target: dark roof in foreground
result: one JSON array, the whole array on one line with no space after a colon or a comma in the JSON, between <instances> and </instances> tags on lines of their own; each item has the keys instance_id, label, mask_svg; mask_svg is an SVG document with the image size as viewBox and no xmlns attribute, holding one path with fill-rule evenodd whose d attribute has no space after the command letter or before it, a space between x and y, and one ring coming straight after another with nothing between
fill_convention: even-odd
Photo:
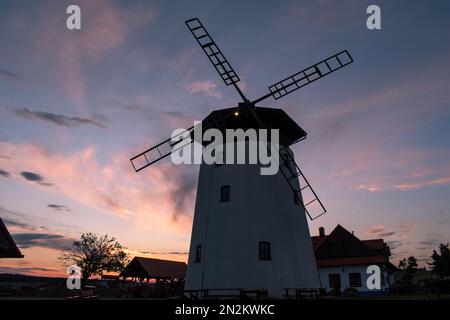
<instances>
[{"instance_id":1,"label":"dark roof in foreground","mask_svg":"<svg viewBox=\"0 0 450 320\"><path fill-rule=\"evenodd\" d=\"M382 264L388 265L392 269L397 269L389 261L390 249L383 239L377 239L361 240L340 225L337 225L333 231L328 235L311 236L311 238L318 268L319 267L326 267L352 265L359 265ZM354 248L352 254L345 250L350 245ZM331 246L333 246L334 256L331 252Z\"/></svg>"},{"instance_id":2,"label":"dark roof in foreground","mask_svg":"<svg viewBox=\"0 0 450 320\"><path fill-rule=\"evenodd\" d=\"M10 234L6 227L1 218L0 219L0 258L23 258L23 256Z\"/></svg>"},{"instance_id":3,"label":"dark roof in foreground","mask_svg":"<svg viewBox=\"0 0 450 320\"><path fill-rule=\"evenodd\" d=\"M134 257L121 274L121 276L125 277L148 278L185 278L187 265L183 262L174 261L157 259L141 257Z\"/></svg>"}]
</instances>

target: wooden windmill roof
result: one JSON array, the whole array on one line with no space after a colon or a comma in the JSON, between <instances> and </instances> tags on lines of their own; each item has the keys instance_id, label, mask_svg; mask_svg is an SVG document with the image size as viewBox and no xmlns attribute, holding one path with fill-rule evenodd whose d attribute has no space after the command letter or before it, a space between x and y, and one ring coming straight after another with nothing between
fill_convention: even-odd
<instances>
[{"instance_id":1,"label":"wooden windmill roof","mask_svg":"<svg viewBox=\"0 0 450 320\"><path fill-rule=\"evenodd\" d=\"M23 258L23 256L10 234L6 227L1 218L0 219L0 258Z\"/></svg>"},{"instance_id":2,"label":"wooden windmill roof","mask_svg":"<svg viewBox=\"0 0 450 320\"><path fill-rule=\"evenodd\" d=\"M186 263L182 262L149 258L141 257L134 257L121 274L120 276L125 277L134 277L143 279L166 278L184 278L186 273Z\"/></svg>"},{"instance_id":3,"label":"wooden windmill roof","mask_svg":"<svg viewBox=\"0 0 450 320\"><path fill-rule=\"evenodd\" d=\"M280 129L280 142L288 145L305 138L307 134L291 117L281 109L261 107L253 107L253 109L263 124L266 129ZM225 129L236 129L240 128L245 130L249 128L258 129L261 127L246 108L226 108L211 112L203 121L203 130L210 128L216 128L222 131ZM237 110L239 112L238 117L234 115ZM209 123L213 123L215 125L208 126Z\"/></svg>"}]
</instances>

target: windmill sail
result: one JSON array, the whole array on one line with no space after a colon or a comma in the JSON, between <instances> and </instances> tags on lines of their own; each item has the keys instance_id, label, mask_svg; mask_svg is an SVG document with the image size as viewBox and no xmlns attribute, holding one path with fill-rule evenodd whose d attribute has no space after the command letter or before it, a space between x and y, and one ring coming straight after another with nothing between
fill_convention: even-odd
<instances>
[{"instance_id":1,"label":"windmill sail","mask_svg":"<svg viewBox=\"0 0 450 320\"><path fill-rule=\"evenodd\" d=\"M274 84L269 87L269 93L254 101L253 100L253 105L271 96L276 100L315 81L340 69L348 65L353 62L353 59L347 50L344 50L311 66L284 79Z\"/></svg>"},{"instance_id":2,"label":"windmill sail","mask_svg":"<svg viewBox=\"0 0 450 320\"><path fill-rule=\"evenodd\" d=\"M199 125L191 127L153 146L130 159L130 160L135 171L138 172L147 167L167 157L172 153L177 151L185 147L191 143L193 139L182 139L182 137L188 135L193 136L194 130L200 126L200 123ZM225 120L234 115L231 112L222 117L208 117L208 119L201 121L201 130L205 130L211 128L223 129L226 125Z\"/></svg>"},{"instance_id":3,"label":"windmill sail","mask_svg":"<svg viewBox=\"0 0 450 320\"><path fill-rule=\"evenodd\" d=\"M194 18L185 21L187 26L226 85L233 85L236 89L244 102L239 104L237 109L230 108L230 112L223 117L213 117L209 116L202 121L202 132L208 128L227 129L226 119L232 115L239 116L241 110L243 115L248 112L254 119L259 128L272 129L271 123L261 120L257 113L256 103L271 97L277 100L292 92L301 88L352 63L353 59L347 50L343 50L268 87L269 93L251 102L247 99L237 84L240 79L213 39L198 18ZM311 221L324 214L326 210L322 203L295 161L289 150L285 150L286 146L280 150L280 171L303 207ZM178 139L177 135L162 142L131 158L131 162L135 171L137 172L167 157L172 153L190 144L193 139ZM178 135L184 136L188 135L192 138L196 139L194 131L198 127L194 125Z\"/></svg>"},{"instance_id":4,"label":"windmill sail","mask_svg":"<svg viewBox=\"0 0 450 320\"><path fill-rule=\"evenodd\" d=\"M138 172L147 167L165 158L174 152L184 147L191 142L187 143L188 140L175 140L179 137L181 138L186 132L190 134L194 131L195 126L193 126L178 134L156 145L151 147L145 151L131 158L130 160L135 171ZM173 142L173 140L177 141L178 142Z\"/></svg>"},{"instance_id":5,"label":"windmill sail","mask_svg":"<svg viewBox=\"0 0 450 320\"><path fill-rule=\"evenodd\" d=\"M297 164L289 151L283 149L280 150L280 154L282 161L280 161L280 171L295 194L296 200L300 202L309 218L313 221L327 212L323 204L320 200L312 187Z\"/></svg>"},{"instance_id":6,"label":"windmill sail","mask_svg":"<svg viewBox=\"0 0 450 320\"><path fill-rule=\"evenodd\" d=\"M205 53L225 83L227 85L231 85L236 83L240 81L240 80L236 73L227 60L215 42L211 37L198 18L193 18L185 22L186 24Z\"/></svg>"}]
</instances>

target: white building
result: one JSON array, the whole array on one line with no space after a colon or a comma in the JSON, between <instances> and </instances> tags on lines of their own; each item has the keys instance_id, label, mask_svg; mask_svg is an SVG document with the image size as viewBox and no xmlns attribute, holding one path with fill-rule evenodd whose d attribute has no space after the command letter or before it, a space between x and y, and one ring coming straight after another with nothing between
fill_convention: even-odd
<instances>
[{"instance_id":1,"label":"white building","mask_svg":"<svg viewBox=\"0 0 450 320\"><path fill-rule=\"evenodd\" d=\"M315 236L311 237L313 244L320 277L321 287L328 292L339 289L338 292L343 292L347 289L352 288L357 290L357 294L362 295L378 295L387 292L394 285L393 273L398 269L389 262L390 250L386 243L382 239L360 240L340 225L338 225L329 235L325 235L325 231L323 227L319 228L319 236ZM371 273L367 273L368 267L375 264L381 268L381 287L379 290L367 288L367 280Z\"/></svg>"},{"instance_id":2,"label":"white building","mask_svg":"<svg viewBox=\"0 0 450 320\"><path fill-rule=\"evenodd\" d=\"M274 175L261 175L261 165L239 164L211 165L201 164L200 171L185 287L186 290L213 290L224 289L267 290L269 297L282 297L285 292L283 288L319 288L320 284L305 212L298 195L294 193L280 171ZM291 143L306 136L305 132L280 109L258 108L259 115L263 122L274 123L280 127L280 144L287 146ZM257 127L253 119L242 114L224 123L224 128L252 128ZM221 119L223 113L230 113L229 109L214 111L211 115Z\"/></svg>"}]
</instances>

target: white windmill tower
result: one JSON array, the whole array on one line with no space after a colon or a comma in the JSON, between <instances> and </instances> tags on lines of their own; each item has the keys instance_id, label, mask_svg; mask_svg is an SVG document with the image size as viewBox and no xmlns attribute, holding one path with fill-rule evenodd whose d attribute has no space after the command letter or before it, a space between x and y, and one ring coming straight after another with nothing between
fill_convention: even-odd
<instances>
[{"instance_id":1,"label":"white windmill tower","mask_svg":"<svg viewBox=\"0 0 450 320\"><path fill-rule=\"evenodd\" d=\"M345 50L305 69L269 87L269 93L253 101L249 101L237 85L239 78L198 18L185 21L188 27L222 78L226 85L233 85L243 100L237 107L214 111L202 121L202 131L213 127L220 130L241 128L266 129L280 129L280 169L276 175L260 175L260 165L242 164L209 165L202 162L200 169L185 288L194 291L233 289L250 290L266 290L270 297L282 297L285 288L319 288L320 284L305 212L312 220L327 212L296 163L290 146L306 137L306 132L281 109L257 107L256 104L270 97L278 99L353 62L349 53ZM168 139L130 159L134 169L138 171L166 157L179 148L179 144ZM186 129L193 135L195 126Z\"/></svg>"}]
</instances>

